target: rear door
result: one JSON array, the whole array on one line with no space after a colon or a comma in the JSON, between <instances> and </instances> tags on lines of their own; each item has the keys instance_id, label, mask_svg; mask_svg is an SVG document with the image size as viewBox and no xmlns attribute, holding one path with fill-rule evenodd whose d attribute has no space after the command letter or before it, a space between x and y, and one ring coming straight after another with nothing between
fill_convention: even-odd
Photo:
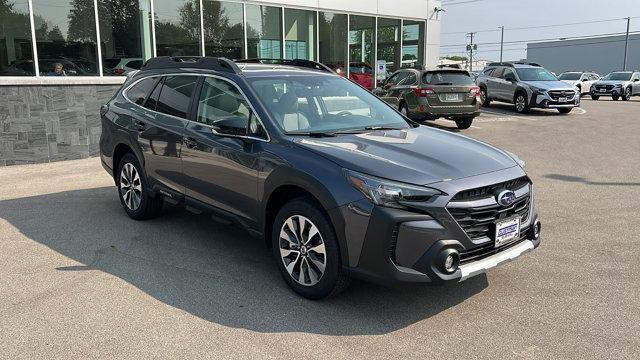
<instances>
[{"instance_id":1,"label":"rear door","mask_svg":"<svg viewBox=\"0 0 640 360\"><path fill-rule=\"evenodd\" d=\"M632 77L632 95L640 95L640 72L636 72Z\"/></svg>"},{"instance_id":2,"label":"rear door","mask_svg":"<svg viewBox=\"0 0 640 360\"><path fill-rule=\"evenodd\" d=\"M194 104L194 112L185 132L185 145L183 152L184 173L188 200L192 199L223 210L251 224L256 222L258 205L257 200L258 169L260 154L268 137L260 120L256 117L255 112L238 86L230 80L221 77L205 76L202 80L201 89ZM229 131L220 124L233 119L234 124L242 123L244 127L242 134Z\"/></svg>"},{"instance_id":3,"label":"rear door","mask_svg":"<svg viewBox=\"0 0 640 360\"><path fill-rule=\"evenodd\" d=\"M415 96L409 96L411 95L415 95L414 89L417 87L419 79L419 73L414 70L405 70L405 75L402 79L397 85L390 89L388 96L389 98L389 102L395 107L399 110L400 102L404 99L411 110L415 110L414 107L417 106L417 102Z\"/></svg>"},{"instance_id":4,"label":"rear door","mask_svg":"<svg viewBox=\"0 0 640 360\"><path fill-rule=\"evenodd\" d=\"M162 189L177 197L184 192L184 185L182 179L182 167L181 154L183 133L187 122L186 117L191 97L197 77L193 76L177 76L161 77L153 77L153 90L143 103L141 98L132 91L135 86L127 91L128 98L142 106L142 110L134 112L133 125L137 133L138 145L142 151L145 171L149 179L149 185L156 190ZM143 85L146 79L137 84Z\"/></svg>"},{"instance_id":5,"label":"rear door","mask_svg":"<svg viewBox=\"0 0 640 360\"><path fill-rule=\"evenodd\" d=\"M504 67L496 67L487 79L487 93L489 98L496 99L501 99L500 95L500 91L501 77L504 71Z\"/></svg>"},{"instance_id":6,"label":"rear door","mask_svg":"<svg viewBox=\"0 0 640 360\"><path fill-rule=\"evenodd\" d=\"M423 82L434 91L436 96L428 97L429 104L437 106L453 106L472 105L475 100L475 92L470 96L471 87L475 85L473 80L467 72L461 71L442 70L440 71L427 72L423 77Z\"/></svg>"}]
</instances>

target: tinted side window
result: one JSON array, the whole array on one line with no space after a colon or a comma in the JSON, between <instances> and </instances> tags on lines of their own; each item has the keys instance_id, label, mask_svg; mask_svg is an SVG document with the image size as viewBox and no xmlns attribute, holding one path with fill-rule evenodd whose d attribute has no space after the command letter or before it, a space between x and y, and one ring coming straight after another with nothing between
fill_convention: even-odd
<instances>
[{"instance_id":1,"label":"tinted side window","mask_svg":"<svg viewBox=\"0 0 640 360\"><path fill-rule=\"evenodd\" d=\"M492 76L492 71L493 73L494 68L490 68L483 71L484 76L485 75L488 76Z\"/></svg>"},{"instance_id":2,"label":"tinted side window","mask_svg":"<svg viewBox=\"0 0 640 360\"><path fill-rule=\"evenodd\" d=\"M386 83L389 85L393 85L397 84L399 80L402 73L395 73L388 79Z\"/></svg>"},{"instance_id":3,"label":"tinted side window","mask_svg":"<svg viewBox=\"0 0 640 360\"><path fill-rule=\"evenodd\" d=\"M417 81L417 77L415 73L411 72L412 73L409 73L405 79L403 79L399 85L412 85L416 83Z\"/></svg>"},{"instance_id":4,"label":"tinted side window","mask_svg":"<svg viewBox=\"0 0 640 360\"><path fill-rule=\"evenodd\" d=\"M143 105L147 97L152 90L158 78L153 78L148 78L141 81L129 89L126 93L127 98L131 101L139 105Z\"/></svg>"},{"instance_id":5,"label":"tinted side window","mask_svg":"<svg viewBox=\"0 0 640 360\"><path fill-rule=\"evenodd\" d=\"M515 73L512 69L508 68L505 68L501 77L501 78L505 79L509 78L512 79L516 79L516 77Z\"/></svg>"},{"instance_id":6,"label":"tinted side window","mask_svg":"<svg viewBox=\"0 0 640 360\"><path fill-rule=\"evenodd\" d=\"M499 78L502 77L503 71L504 73L504 68L495 68L491 75L493 77Z\"/></svg>"},{"instance_id":7,"label":"tinted side window","mask_svg":"<svg viewBox=\"0 0 640 360\"><path fill-rule=\"evenodd\" d=\"M197 76L170 76L165 78L156 107L156 111L186 119L189 103L192 95L198 78Z\"/></svg>"},{"instance_id":8,"label":"tinted side window","mask_svg":"<svg viewBox=\"0 0 640 360\"><path fill-rule=\"evenodd\" d=\"M134 61L129 61L126 66L135 69L139 69L141 68L143 63L142 60L132 60Z\"/></svg>"},{"instance_id":9,"label":"tinted side window","mask_svg":"<svg viewBox=\"0 0 640 360\"><path fill-rule=\"evenodd\" d=\"M221 120L227 120L231 118L243 123L248 132L244 134L235 134L238 135L248 135L262 138L266 138L266 132L252 110L247 101L234 85L226 81L210 77L206 77L199 97L197 121L212 126L215 130ZM216 130L221 133L226 132L221 129Z\"/></svg>"},{"instance_id":10,"label":"tinted side window","mask_svg":"<svg viewBox=\"0 0 640 360\"><path fill-rule=\"evenodd\" d=\"M157 84L149 97L148 97L146 102L144 106L149 109L154 110L156 110L157 106L158 99L161 91L164 79L164 76Z\"/></svg>"}]
</instances>

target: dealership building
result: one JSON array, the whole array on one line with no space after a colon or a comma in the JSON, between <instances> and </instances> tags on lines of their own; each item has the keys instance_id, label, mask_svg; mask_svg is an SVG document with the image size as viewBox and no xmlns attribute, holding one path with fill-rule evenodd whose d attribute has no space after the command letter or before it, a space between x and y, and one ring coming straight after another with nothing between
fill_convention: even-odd
<instances>
[{"instance_id":1,"label":"dealership building","mask_svg":"<svg viewBox=\"0 0 640 360\"><path fill-rule=\"evenodd\" d=\"M568 71L590 71L595 72L603 76L613 71L623 71L625 48L625 44L628 44L627 55L627 71L640 70L640 33L631 33L627 42L626 35L603 36L531 43L527 44L527 61L538 63L558 74Z\"/></svg>"},{"instance_id":2,"label":"dealership building","mask_svg":"<svg viewBox=\"0 0 640 360\"><path fill-rule=\"evenodd\" d=\"M156 56L224 56L232 59L249 58L298 58L318 61L351 78L365 76L374 85L400 66L437 65L440 45L440 0L287 0L276 2L258 1L176 0L0 0L0 166L81 158L97 155L101 128L98 110L121 85L127 73L139 68L148 58Z\"/></svg>"}]
</instances>

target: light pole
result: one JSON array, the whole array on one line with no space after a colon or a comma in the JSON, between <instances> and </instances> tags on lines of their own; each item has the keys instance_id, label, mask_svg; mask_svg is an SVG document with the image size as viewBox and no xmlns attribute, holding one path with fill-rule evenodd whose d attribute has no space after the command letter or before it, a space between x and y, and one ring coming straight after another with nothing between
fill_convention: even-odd
<instances>
[{"instance_id":1,"label":"light pole","mask_svg":"<svg viewBox=\"0 0 640 360\"><path fill-rule=\"evenodd\" d=\"M626 34L625 47L624 54L623 71L626 71L627 69L627 60L628 46L629 38L630 22L631 18L629 17L626 18L627 22Z\"/></svg>"},{"instance_id":2,"label":"light pole","mask_svg":"<svg viewBox=\"0 0 640 360\"><path fill-rule=\"evenodd\" d=\"M501 26L501 34L500 51L500 63L504 62L503 61L503 53L504 35L504 26Z\"/></svg>"}]
</instances>

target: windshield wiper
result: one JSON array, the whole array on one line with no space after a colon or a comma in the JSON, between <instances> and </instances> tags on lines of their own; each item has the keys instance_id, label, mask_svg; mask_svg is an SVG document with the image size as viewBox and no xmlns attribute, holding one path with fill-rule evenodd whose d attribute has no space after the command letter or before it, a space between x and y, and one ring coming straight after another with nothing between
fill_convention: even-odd
<instances>
[{"instance_id":1,"label":"windshield wiper","mask_svg":"<svg viewBox=\"0 0 640 360\"><path fill-rule=\"evenodd\" d=\"M435 85L453 85L453 83L449 82L444 82L440 83L436 83Z\"/></svg>"},{"instance_id":2,"label":"windshield wiper","mask_svg":"<svg viewBox=\"0 0 640 360\"><path fill-rule=\"evenodd\" d=\"M402 128L393 127L385 126L366 126L368 127L364 127L363 130L371 131L376 130L402 130Z\"/></svg>"}]
</instances>

